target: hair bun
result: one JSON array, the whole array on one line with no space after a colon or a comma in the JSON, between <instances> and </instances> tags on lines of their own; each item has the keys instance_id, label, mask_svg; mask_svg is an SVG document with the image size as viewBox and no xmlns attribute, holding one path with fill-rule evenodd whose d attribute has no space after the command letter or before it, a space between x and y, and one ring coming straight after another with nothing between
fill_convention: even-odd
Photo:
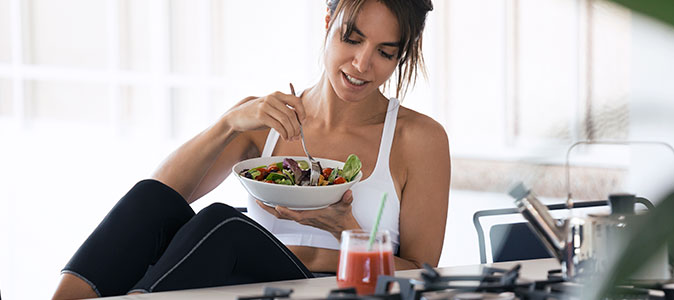
<instances>
[{"instance_id":1,"label":"hair bun","mask_svg":"<svg viewBox=\"0 0 674 300\"><path fill-rule=\"evenodd\" d=\"M413 0L415 1L410 1L411 6L426 13L433 10L433 5L432 0Z\"/></svg>"},{"instance_id":2,"label":"hair bun","mask_svg":"<svg viewBox=\"0 0 674 300\"><path fill-rule=\"evenodd\" d=\"M422 0L422 7L427 11L432 11L434 7L433 6L432 0ZM327 0L329 1L331 0Z\"/></svg>"}]
</instances>

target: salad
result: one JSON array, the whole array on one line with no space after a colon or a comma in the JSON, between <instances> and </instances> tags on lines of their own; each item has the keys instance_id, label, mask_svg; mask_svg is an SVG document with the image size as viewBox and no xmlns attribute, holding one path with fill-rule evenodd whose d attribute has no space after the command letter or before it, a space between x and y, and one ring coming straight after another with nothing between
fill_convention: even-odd
<instances>
[{"instance_id":1,"label":"salad","mask_svg":"<svg viewBox=\"0 0 674 300\"><path fill-rule=\"evenodd\" d=\"M255 168L242 170L239 174L240 176L255 180L269 183L289 185L310 186L310 167L308 162L303 160L296 161L291 158L286 158L281 162L265 166L260 166ZM361 170L362 164L359 158L355 154L350 154L347 159L342 169L338 168L323 168L318 164L321 169L321 173L319 177L318 186L323 186L340 184L352 181Z\"/></svg>"}]
</instances>

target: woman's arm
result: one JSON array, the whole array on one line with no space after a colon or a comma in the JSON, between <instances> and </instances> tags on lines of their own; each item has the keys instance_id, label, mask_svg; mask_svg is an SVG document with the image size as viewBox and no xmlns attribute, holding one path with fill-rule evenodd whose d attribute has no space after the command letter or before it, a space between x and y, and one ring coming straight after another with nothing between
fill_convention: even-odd
<instances>
[{"instance_id":1,"label":"woman's arm","mask_svg":"<svg viewBox=\"0 0 674 300\"><path fill-rule=\"evenodd\" d=\"M395 260L397 270L421 268L423 263L427 263L433 266L437 266L441 254L446 223L451 169L448 139L443 127L438 123L425 116L418 116L416 121L403 124L404 131L400 136L401 154L402 160L396 163L404 163L406 171L406 179L402 191L400 221L400 246L399 257Z\"/></svg>"},{"instance_id":2,"label":"woman's arm","mask_svg":"<svg viewBox=\"0 0 674 300\"><path fill-rule=\"evenodd\" d=\"M205 195L222 182L229 174L233 165L237 162L248 157L257 150L247 131L268 128L275 128L285 140L299 135L299 124L296 113L300 118L304 118L304 109L298 97L277 92L264 97L249 97L242 100L226 113L214 124L184 144L167 157L151 177L171 187L179 193L190 203ZM296 109L291 109L289 105Z\"/></svg>"},{"instance_id":3,"label":"woman's arm","mask_svg":"<svg viewBox=\"0 0 674 300\"><path fill-rule=\"evenodd\" d=\"M250 144L244 136L239 136L224 119L220 119L217 123L195 136L172 153L166 158L151 177L169 186L175 190L180 194L190 203L197 199L193 195L209 170L221 153L225 157L240 158Z\"/></svg>"}]
</instances>

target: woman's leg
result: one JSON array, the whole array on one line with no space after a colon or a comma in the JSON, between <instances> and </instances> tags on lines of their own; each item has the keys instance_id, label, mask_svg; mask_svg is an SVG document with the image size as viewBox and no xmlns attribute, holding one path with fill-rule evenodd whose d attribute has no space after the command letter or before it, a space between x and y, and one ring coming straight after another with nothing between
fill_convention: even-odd
<instances>
[{"instance_id":1,"label":"woman's leg","mask_svg":"<svg viewBox=\"0 0 674 300\"><path fill-rule=\"evenodd\" d=\"M62 271L64 276L53 298L73 298L83 296L104 296L125 294L147 271L150 265L154 265L161 256L177 231L194 216L194 212L180 194L169 187L155 180L144 180L137 184L120 200L77 251Z\"/></svg>"},{"instance_id":2,"label":"woman's leg","mask_svg":"<svg viewBox=\"0 0 674 300\"><path fill-rule=\"evenodd\" d=\"M131 291L152 292L259 282L307 278L313 277L312 273L279 241L260 225L230 206L218 203L206 207L180 229L163 255L159 260L136 285Z\"/></svg>"}]
</instances>

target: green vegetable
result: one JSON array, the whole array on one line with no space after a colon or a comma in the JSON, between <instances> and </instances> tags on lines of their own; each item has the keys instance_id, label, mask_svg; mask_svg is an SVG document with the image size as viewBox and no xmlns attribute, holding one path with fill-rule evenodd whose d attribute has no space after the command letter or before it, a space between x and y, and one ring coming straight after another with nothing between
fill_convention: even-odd
<instances>
[{"instance_id":1,"label":"green vegetable","mask_svg":"<svg viewBox=\"0 0 674 300\"><path fill-rule=\"evenodd\" d=\"M282 172L287 176L287 179L285 180L289 180L291 185L295 184L294 175L289 171L285 169L284 168Z\"/></svg>"},{"instance_id":2,"label":"green vegetable","mask_svg":"<svg viewBox=\"0 0 674 300\"><path fill-rule=\"evenodd\" d=\"M351 182L360 171L362 166L362 164L360 160L356 155L352 154L350 154L347 159L344 165L343 172L343 176L347 181Z\"/></svg>"},{"instance_id":3,"label":"green vegetable","mask_svg":"<svg viewBox=\"0 0 674 300\"><path fill-rule=\"evenodd\" d=\"M283 163L281 162L277 163L276 164L276 165L279 169L280 170L284 169L283 168Z\"/></svg>"},{"instance_id":4,"label":"green vegetable","mask_svg":"<svg viewBox=\"0 0 674 300\"><path fill-rule=\"evenodd\" d=\"M272 173L268 173L270 174L265 178L265 180L269 180L273 181L286 179L286 177L284 175L273 172Z\"/></svg>"},{"instance_id":5,"label":"green vegetable","mask_svg":"<svg viewBox=\"0 0 674 300\"><path fill-rule=\"evenodd\" d=\"M309 165L307 161L301 160L299 161L297 161L297 162L299 166L302 170L306 170L309 169Z\"/></svg>"},{"instance_id":6,"label":"green vegetable","mask_svg":"<svg viewBox=\"0 0 674 300\"><path fill-rule=\"evenodd\" d=\"M285 179L277 180L275 182L276 184L293 185L293 184L289 179L283 178Z\"/></svg>"},{"instance_id":7,"label":"green vegetable","mask_svg":"<svg viewBox=\"0 0 674 300\"><path fill-rule=\"evenodd\" d=\"M254 178L255 178L261 174L262 173L258 170L256 169L252 169L248 171L250 175Z\"/></svg>"},{"instance_id":8,"label":"green vegetable","mask_svg":"<svg viewBox=\"0 0 674 300\"><path fill-rule=\"evenodd\" d=\"M334 168L330 174L327 180L328 180L329 184L332 184L337 176L338 170L340 169Z\"/></svg>"}]
</instances>

